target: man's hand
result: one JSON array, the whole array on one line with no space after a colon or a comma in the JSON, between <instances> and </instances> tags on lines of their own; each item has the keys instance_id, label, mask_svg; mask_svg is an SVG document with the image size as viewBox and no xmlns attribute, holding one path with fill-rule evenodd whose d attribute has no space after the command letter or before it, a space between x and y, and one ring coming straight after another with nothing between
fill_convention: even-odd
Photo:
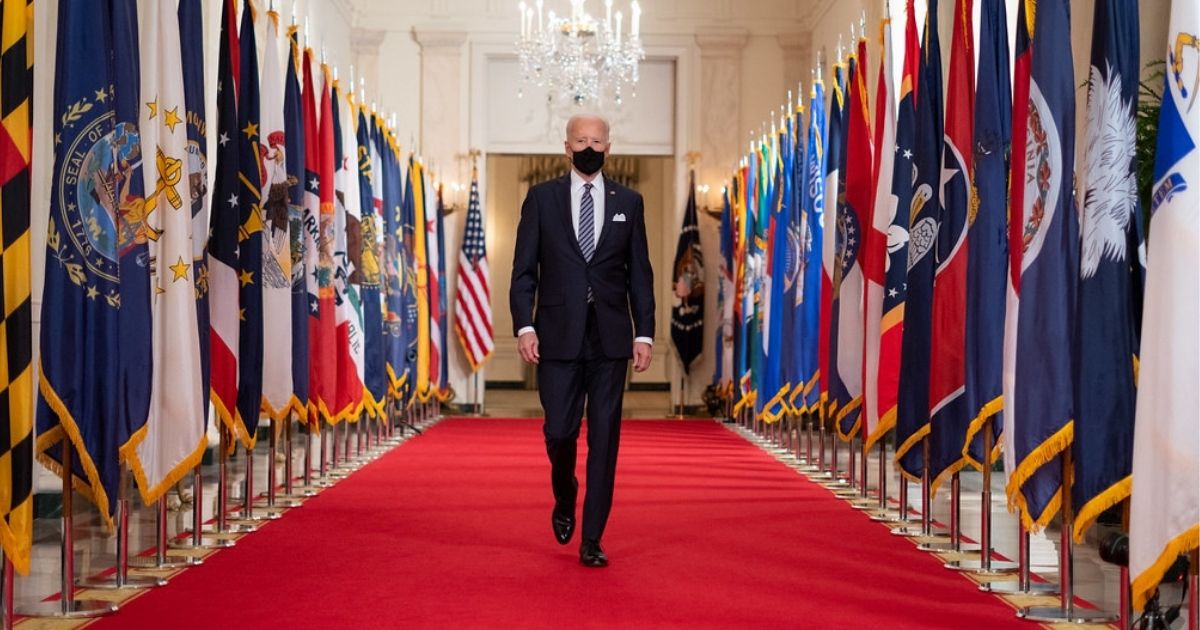
<instances>
[{"instance_id":1,"label":"man's hand","mask_svg":"<svg viewBox=\"0 0 1200 630\"><path fill-rule=\"evenodd\" d=\"M634 371L640 373L645 371L650 367L652 356L652 349L651 345L643 342L635 342L633 348Z\"/></svg>"},{"instance_id":2,"label":"man's hand","mask_svg":"<svg viewBox=\"0 0 1200 630\"><path fill-rule=\"evenodd\" d=\"M518 337L518 348L521 358L526 362L532 364L538 364L540 358L538 337L536 332L527 332Z\"/></svg>"}]
</instances>

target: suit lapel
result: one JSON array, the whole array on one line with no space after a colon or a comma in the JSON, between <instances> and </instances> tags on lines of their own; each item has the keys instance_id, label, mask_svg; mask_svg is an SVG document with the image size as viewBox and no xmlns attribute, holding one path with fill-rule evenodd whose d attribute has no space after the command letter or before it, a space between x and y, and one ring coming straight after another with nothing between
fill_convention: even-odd
<instances>
[{"instance_id":1,"label":"suit lapel","mask_svg":"<svg viewBox=\"0 0 1200 630\"><path fill-rule=\"evenodd\" d=\"M603 245L607 242L609 234L613 231L614 223L613 225L612 218L617 211L617 192L612 181L605 179L605 186L604 221L599 240L596 246L596 252L598 253Z\"/></svg>"},{"instance_id":2,"label":"suit lapel","mask_svg":"<svg viewBox=\"0 0 1200 630\"><path fill-rule=\"evenodd\" d=\"M559 208L558 213L563 225L567 240L574 251L580 259L584 259L573 224L571 213L572 204L571 195L570 175L559 178L558 182L557 191L557 199Z\"/></svg>"}]
</instances>

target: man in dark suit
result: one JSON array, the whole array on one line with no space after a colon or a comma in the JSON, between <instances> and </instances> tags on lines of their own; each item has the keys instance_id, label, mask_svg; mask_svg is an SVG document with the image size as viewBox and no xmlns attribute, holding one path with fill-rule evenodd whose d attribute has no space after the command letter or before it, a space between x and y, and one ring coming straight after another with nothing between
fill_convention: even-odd
<instances>
[{"instance_id":1,"label":"man in dark suit","mask_svg":"<svg viewBox=\"0 0 1200 630\"><path fill-rule=\"evenodd\" d=\"M599 543L611 508L625 378L630 358L637 373L649 368L656 318L642 195L603 177L600 170L610 147L608 123L602 117L572 116L566 127L565 151L573 166L569 175L532 186L524 202L518 227L509 303L522 359L537 366L540 399L545 413L544 432L555 502L551 521L556 540L565 546L575 529L575 508L578 485L575 474L577 440L586 404L588 451L580 562L586 566L603 567L609 562Z\"/></svg>"}]
</instances>

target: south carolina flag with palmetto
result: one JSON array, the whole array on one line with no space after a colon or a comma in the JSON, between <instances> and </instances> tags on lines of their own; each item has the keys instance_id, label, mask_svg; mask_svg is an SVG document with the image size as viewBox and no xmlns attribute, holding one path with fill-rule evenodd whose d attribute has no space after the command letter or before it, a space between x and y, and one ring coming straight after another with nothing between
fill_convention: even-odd
<instances>
[{"instance_id":1,"label":"south carolina flag with palmetto","mask_svg":"<svg viewBox=\"0 0 1200 630\"><path fill-rule=\"evenodd\" d=\"M1130 549L1130 566L1134 607L1141 610L1168 568L1179 555L1200 547L1200 439L1200 388L1200 337L1196 328L1200 317L1200 288L1195 277L1200 265L1200 112L1196 82L1200 72L1200 50L1185 46L1200 36L1200 10L1192 0L1175 0L1172 5L1168 34L1166 81L1159 121L1152 193L1144 316L1142 329L1140 376L1133 450Z\"/></svg>"},{"instance_id":2,"label":"south carolina flag with palmetto","mask_svg":"<svg viewBox=\"0 0 1200 630\"><path fill-rule=\"evenodd\" d=\"M206 447L205 424L193 266L192 219L187 176L188 141L185 100L180 52L179 22L175 13L159 3L150 3L144 12L141 36L141 88L140 127L143 159L142 174L145 183L148 233L158 235L150 239L153 368L149 415L144 428L121 451L134 474L143 500L148 504L158 500L179 479L198 463Z\"/></svg>"},{"instance_id":3,"label":"south carolina flag with palmetto","mask_svg":"<svg viewBox=\"0 0 1200 630\"><path fill-rule=\"evenodd\" d=\"M1025 10L1018 20L1034 20L1027 89L1017 91L1013 100L1025 97L1025 104L1014 107L1014 139L1011 184L1010 263L1020 274L1013 278L1019 298L1015 346L1014 395L1006 412L1012 415L1014 468L1009 474L1007 489L1010 504L1020 509L1024 526L1034 532L1046 526L1061 506L1063 479L1059 455L1071 445L1074 413L1072 361L1079 260L1079 230L1073 191L1075 104L1068 0L1041 1L1035 15Z\"/></svg>"}]
</instances>

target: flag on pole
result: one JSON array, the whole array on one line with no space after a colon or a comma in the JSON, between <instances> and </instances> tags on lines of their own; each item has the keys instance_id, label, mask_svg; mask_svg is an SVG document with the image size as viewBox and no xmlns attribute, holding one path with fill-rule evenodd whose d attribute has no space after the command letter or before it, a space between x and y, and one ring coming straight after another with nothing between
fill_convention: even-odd
<instances>
[{"instance_id":1,"label":"flag on pole","mask_svg":"<svg viewBox=\"0 0 1200 630\"><path fill-rule=\"evenodd\" d=\"M234 0L225 0L222 10L217 95L218 116L217 171L215 178L208 244L211 383L210 397L217 418L231 435L237 435L238 362L239 352L238 238L242 192L239 180L238 121L236 106L237 88L235 69L239 55Z\"/></svg>"},{"instance_id":2,"label":"flag on pole","mask_svg":"<svg viewBox=\"0 0 1200 630\"><path fill-rule=\"evenodd\" d=\"M924 470L923 449L914 449L929 433L930 362L934 273L941 186L943 137L941 57L937 26L937 2L931 0L928 6L919 64L919 89L914 89L915 105L915 128L913 154L912 197L910 202L907 261L907 293L905 298L901 364L897 409L897 448L895 459L902 475L918 483Z\"/></svg>"},{"instance_id":3,"label":"flag on pole","mask_svg":"<svg viewBox=\"0 0 1200 630\"><path fill-rule=\"evenodd\" d=\"M722 257L719 271L721 279L718 298L722 320L717 332L717 359L714 372L714 383L723 396L732 395L734 308L736 298L733 272L735 265L733 259L734 253L735 229L728 187L722 187L722 213L720 231L720 244Z\"/></svg>"},{"instance_id":4,"label":"flag on pole","mask_svg":"<svg viewBox=\"0 0 1200 630\"><path fill-rule=\"evenodd\" d=\"M857 42L857 52L851 56L847 81L848 106L846 115L845 170L838 187L845 204L840 204L836 225L830 351L834 369L830 376L830 391L836 410L836 428L840 438L848 442L861 428L864 343L863 297L864 281L862 263L863 227L869 227L873 193L872 182L873 151L866 84L867 51L865 36Z\"/></svg>"},{"instance_id":5,"label":"flag on pole","mask_svg":"<svg viewBox=\"0 0 1200 630\"><path fill-rule=\"evenodd\" d=\"M468 207L463 239L459 257L455 318L455 327L472 371L478 371L491 356L494 350L493 322L490 300L490 279L484 226L478 188L478 173L473 169Z\"/></svg>"},{"instance_id":6,"label":"flag on pole","mask_svg":"<svg viewBox=\"0 0 1200 630\"><path fill-rule=\"evenodd\" d=\"M130 467L146 505L159 500L173 484L197 466L207 446L201 372L193 264L192 217L186 177L187 144L186 105L183 82L178 16L153 2L146 9L142 33L140 135L142 156L156 156L143 160L142 173L147 194L143 206L150 255L153 361L149 415L145 425L121 451Z\"/></svg>"},{"instance_id":7,"label":"flag on pole","mask_svg":"<svg viewBox=\"0 0 1200 630\"><path fill-rule=\"evenodd\" d=\"M237 109L239 125L236 140L239 152L240 222L238 241L238 271L240 306L238 409L235 426L237 436L248 449L255 443L258 422L262 407L264 347L264 274L263 259L264 217L262 207L262 167L260 123L260 92L257 46L255 31L255 10L250 0L244 0L239 41L240 48L237 81L238 90Z\"/></svg>"},{"instance_id":8,"label":"flag on pole","mask_svg":"<svg viewBox=\"0 0 1200 630\"><path fill-rule=\"evenodd\" d=\"M673 293L675 302L672 307L671 337L685 371L689 371L691 365L702 352L703 344L703 322L704 292L703 255L701 250L695 196L695 175L693 170L689 175L689 193L673 265Z\"/></svg>"},{"instance_id":9,"label":"flag on pole","mask_svg":"<svg viewBox=\"0 0 1200 630\"><path fill-rule=\"evenodd\" d=\"M734 183L734 195L736 207L738 243L735 257L738 262L736 273L737 291L735 314L737 328L735 341L736 367L734 375L737 391L736 401L733 411L736 416L743 407L754 404L750 354L751 325L754 320L754 282L756 271L753 254L755 229L755 217L750 205L751 192L749 191L752 169L750 162L752 156L744 158Z\"/></svg>"},{"instance_id":10,"label":"flag on pole","mask_svg":"<svg viewBox=\"0 0 1200 630\"><path fill-rule=\"evenodd\" d=\"M334 138L336 123L331 97L330 69L323 63L321 69L322 77L317 142L316 166L319 180L318 187L319 212L317 242L318 257L316 267L318 313L315 333L310 333L310 339L317 345L310 353L310 361L317 371L317 377L310 377L310 381L320 381L317 402L322 418L329 424L340 422L342 409L339 405L339 369L343 364L339 354L340 344L336 320L335 276L337 264L334 259L336 243L335 171Z\"/></svg>"},{"instance_id":11,"label":"flag on pole","mask_svg":"<svg viewBox=\"0 0 1200 630\"><path fill-rule=\"evenodd\" d=\"M332 403L336 386L332 331L327 331L322 324L322 276L328 286L329 259L331 255L331 243L324 235L321 210L322 172L322 142L317 112L315 89L312 73L313 62L311 48L306 48L303 55L302 70L302 114L304 130L305 174L304 178L303 239L307 307L308 371L308 413L310 425L317 425L321 419L329 417L328 408ZM332 222L328 235L332 236Z\"/></svg>"},{"instance_id":12,"label":"flag on pole","mask_svg":"<svg viewBox=\"0 0 1200 630\"><path fill-rule=\"evenodd\" d=\"M359 199L357 166L354 166L357 149L350 149L356 142L352 126L353 120L347 112L348 101L335 78L331 90L331 123L333 135L334 199L333 287L337 362L337 391L334 412L337 421L346 420L356 421L362 408L364 390L363 381L363 331L361 321L361 305L357 285L361 284L361 276L355 277L354 260L361 262L361 212L358 207Z\"/></svg>"},{"instance_id":13,"label":"flag on pole","mask_svg":"<svg viewBox=\"0 0 1200 630\"><path fill-rule=\"evenodd\" d=\"M262 344L271 351L263 353L262 409L274 421L284 420L293 408L294 392L292 349L292 250L290 192L298 180L294 171L289 171L285 106L285 84L281 66L281 39L278 13L271 11L268 15L267 31L263 53L261 120L262 134L259 150L262 167L262 210L264 221L262 232L261 284L264 323Z\"/></svg>"},{"instance_id":14,"label":"flag on pole","mask_svg":"<svg viewBox=\"0 0 1200 630\"><path fill-rule=\"evenodd\" d=\"M439 305L439 328L438 332L442 356L440 367L439 388L437 394L439 401L447 401L452 393L449 384L449 358L448 315L446 304L446 295L449 289L449 281L446 271L446 234L444 220L446 214L442 194L442 190L439 186L436 217L437 225L437 247L438 251L437 266L440 288L438 295Z\"/></svg>"},{"instance_id":15,"label":"flag on pole","mask_svg":"<svg viewBox=\"0 0 1200 630\"><path fill-rule=\"evenodd\" d=\"M207 106L204 84L205 79L202 5L200 0L181 0L178 9L178 27L180 31L180 51L186 112L187 144L186 171L192 220L193 276L195 286L200 363L202 401L201 419L207 429L211 386L209 276L206 247L209 230L209 212L207 142Z\"/></svg>"},{"instance_id":16,"label":"flag on pole","mask_svg":"<svg viewBox=\"0 0 1200 630\"><path fill-rule=\"evenodd\" d=\"M764 294L767 298L763 331L764 365L762 417L768 422L777 421L789 411L788 402L792 384L788 378L791 344L784 341L790 320L794 298L788 295L789 287L794 289L796 265L789 265L791 240L790 235L793 211L791 172L793 164L789 116L783 116L778 133L773 133L772 150L773 156L769 158L771 183L767 199L770 215L767 233L768 250L764 270L765 283Z\"/></svg>"},{"instance_id":17,"label":"flag on pole","mask_svg":"<svg viewBox=\"0 0 1200 630\"><path fill-rule=\"evenodd\" d=\"M361 295L364 335L365 408L372 417L380 417L385 413L387 397L387 380L383 336L383 308L381 300L382 281L381 264L383 257L383 235L376 198L380 191L382 174L373 158L378 153L373 150L372 123L368 120L366 103L360 103L357 113L357 163L362 221L362 242L359 269L361 276Z\"/></svg>"},{"instance_id":18,"label":"flag on pole","mask_svg":"<svg viewBox=\"0 0 1200 630\"><path fill-rule=\"evenodd\" d=\"M878 336L876 426L868 431L867 448L896 427L906 300L910 216L913 188L912 184L915 130L915 101L918 85L920 52L913 3L909 0L906 4L903 69L894 129L895 135L892 147L892 170L889 177L883 169L884 160L880 160L880 181L876 187L876 205L873 211L872 224L886 230L883 266L883 287L880 298Z\"/></svg>"},{"instance_id":19,"label":"flag on pole","mask_svg":"<svg viewBox=\"0 0 1200 630\"><path fill-rule=\"evenodd\" d=\"M412 394L422 402L427 401L430 387L430 339L427 253L425 224L427 213L427 205L426 196L430 194L424 166L419 160L409 160L414 190L413 197L411 271L415 280L413 284L414 288L415 320L414 335L409 338L410 352L415 380Z\"/></svg>"},{"instance_id":20,"label":"flag on pole","mask_svg":"<svg viewBox=\"0 0 1200 630\"><path fill-rule=\"evenodd\" d=\"M121 465L119 450L146 421L149 408L151 377L150 291L147 243L151 234L145 219L138 120L139 99L136 8L131 0L110 3L68 2L59 7L54 104L54 159L49 214L40 349L41 377L38 400L36 453L39 460L58 475L70 474L74 488L98 507L104 524L112 530ZM74 452L71 471L62 470L63 441L69 439Z\"/></svg>"},{"instance_id":21,"label":"flag on pole","mask_svg":"<svg viewBox=\"0 0 1200 630\"><path fill-rule=\"evenodd\" d=\"M1141 610L1176 557L1200 547L1200 487L1195 483L1200 473L1200 395L1200 340L1195 323L1200 320L1200 297L1195 272L1200 266L1200 214L1200 187L1200 107L1196 107L1200 61L1196 44L1200 28L1200 8L1190 1L1173 1L1168 30L1165 86L1159 119L1152 194L1150 232L1134 443L1130 541L1130 568L1134 608Z\"/></svg>"},{"instance_id":22,"label":"flag on pole","mask_svg":"<svg viewBox=\"0 0 1200 630\"><path fill-rule=\"evenodd\" d=\"M826 146L822 138L826 123L823 82L818 77L814 82L810 95L808 135L805 156L805 185L802 192L801 244L802 248L802 284L799 340L801 344L800 377L796 385L803 388L802 399L796 399L792 406L798 410L813 410L818 403L821 392L818 381L820 373L818 353L824 269L823 258Z\"/></svg>"},{"instance_id":23,"label":"flag on pole","mask_svg":"<svg viewBox=\"0 0 1200 630\"><path fill-rule=\"evenodd\" d=\"M824 191L834 193L833 201L824 214L821 251L822 271L818 333L819 389L819 406L824 418L834 417L836 409L830 394L831 380L831 361L835 356L836 348L831 349L831 323L836 261L836 240L838 216L842 209L839 202L841 196L840 180L846 151L844 110L846 106L844 94L845 80L844 73L845 67L840 59L834 62L834 80L825 145L827 149Z\"/></svg>"},{"instance_id":24,"label":"flag on pole","mask_svg":"<svg viewBox=\"0 0 1200 630\"><path fill-rule=\"evenodd\" d=\"M1024 526L1034 532L1046 526L1061 506L1063 479L1058 455L1071 445L1073 430L1073 342L1079 268L1079 227L1074 202L1073 186L1075 109L1069 12L1066 0L1038 3L1031 47L1032 56L1024 127L1013 126L1025 138L1021 148L1024 160L1013 159L1013 182L1024 186L1019 205L1013 195L1009 242L1020 274L1016 281L1020 297L1015 352L1015 392L1012 406L1016 468L1009 474L1007 489L1010 504L1019 508Z\"/></svg>"},{"instance_id":25,"label":"flag on pole","mask_svg":"<svg viewBox=\"0 0 1200 630\"><path fill-rule=\"evenodd\" d=\"M1077 542L1102 512L1130 496L1136 386L1135 369L1140 331L1144 265L1143 217L1138 197L1136 147L1136 105L1138 97L1139 57L1138 5L1135 0L1097 0L1095 8L1084 163L1079 172L1084 196L1079 217L1082 238L1076 348L1074 475L1072 499L1075 512L1074 533Z\"/></svg>"},{"instance_id":26,"label":"flag on pole","mask_svg":"<svg viewBox=\"0 0 1200 630\"><path fill-rule=\"evenodd\" d=\"M974 102L974 70L975 56L971 20L973 0L956 0L955 7L943 153L941 207L936 245L930 362L930 467L931 488L934 495L944 481L969 462L963 455L968 426L975 415L966 407L965 386L965 329L968 256L967 234L972 203Z\"/></svg>"},{"instance_id":27,"label":"flag on pole","mask_svg":"<svg viewBox=\"0 0 1200 630\"><path fill-rule=\"evenodd\" d=\"M389 379L389 389L392 397L398 399L402 398L409 373L407 368L406 301L407 272L404 221L405 211L411 204L411 182L401 191L401 176L398 153L381 121L378 121L378 142L384 174L382 206L384 217L385 247L384 254L384 280L386 284L385 338L387 347L385 358Z\"/></svg>"},{"instance_id":28,"label":"flag on pole","mask_svg":"<svg viewBox=\"0 0 1200 630\"><path fill-rule=\"evenodd\" d=\"M784 261L785 290L783 304L782 338L789 340L783 344L781 360L783 364L783 380L788 386L788 394L785 403L787 412L796 413L803 410L804 375L802 363L804 342L802 338L805 250L803 239L807 231L804 222L805 161L803 135L803 95L800 94L794 108L785 118L790 139L786 170L788 211L785 221L787 252Z\"/></svg>"},{"instance_id":29,"label":"flag on pole","mask_svg":"<svg viewBox=\"0 0 1200 630\"><path fill-rule=\"evenodd\" d=\"M309 367L308 354L309 304L307 283L309 276L308 258L311 236L305 222L306 174L306 136L302 93L299 81L300 65L305 62L298 43L298 27L294 24L288 28L289 52L284 89L284 120L285 154L288 189L288 207L290 227L291 283L290 317L291 321L291 356L292 392L291 407L300 420L304 420L309 402Z\"/></svg>"},{"instance_id":30,"label":"flag on pole","mask_svg":"<svg viewBox=\"0 0 1200 630\"><path fill-rule=\"evenodd\" d=\"M877 83L874 137L873 199L869 220L865 223L862 262L864 282L863 309L864 334L863 343L862 408L864 449L869 449L892 425L882 425L882 408L889 409L895 398L895 366L884 367L881 363L882 345L881 330L888 258L888 232L896 213L892 195L896 154L896 112L890 20L886 17L881 23L881 62Z\"/></svg>"},{"instance_id":31,"label":"flag on pole","mask_svg":"<svg viewBox=\"0 0 1200 630\"><path fill-rule=\"evenodd\" d=\"M963 455L975 468L990 466L1000 454L1003 423L999 415L1003 407L1002 382L1004 323L1007 268L1008 153L1011 142L1011 99L1006 9L1002 0L985 0L981 5L978 77L975 105L974 151L974 183L977 206L969 220L965 368L966 404L969 421ZM979 434L990 417L993 445L991 453L983 453L983 436Z\"/></svg>"},{"instance_id":32,"label":"flag on pole","mask_svg":"<svg viewBox=\"0 0 1200 630\"><path fill-rule=\"evenodd\" d=\"M426 189L424 226L426 237L426 255L429 338L429 387L426 397L431 396L440 392L443 385L441 381L442 368L445 362L443 351L444 346L440 335L442 285L439 273L439 220L441 208L441 196L442 188L440 182L434 185L432 172L427 181L430 187Z\"/></svg>"},{"instance_id":33,"label":"flag on pole","mask_svg":"<svg viewBox=\"0 0 1200 630\"><path fill-rule=\"evenodd\" d=\"M8 437L4 450L0 452L0 486L9 491L0 499L0 538L4 554L20 574L29 574L32 539L33 373L31 361L32 321L30 239L30 166L32 130L33 50L32 41L33 11L32 0L6 0L0 7L0 89L5 96L0 106L0 208L0 298L3 305L0 316L0 396L5 402L0 408L0 433Z\"/></svg>"}]
</instances>

